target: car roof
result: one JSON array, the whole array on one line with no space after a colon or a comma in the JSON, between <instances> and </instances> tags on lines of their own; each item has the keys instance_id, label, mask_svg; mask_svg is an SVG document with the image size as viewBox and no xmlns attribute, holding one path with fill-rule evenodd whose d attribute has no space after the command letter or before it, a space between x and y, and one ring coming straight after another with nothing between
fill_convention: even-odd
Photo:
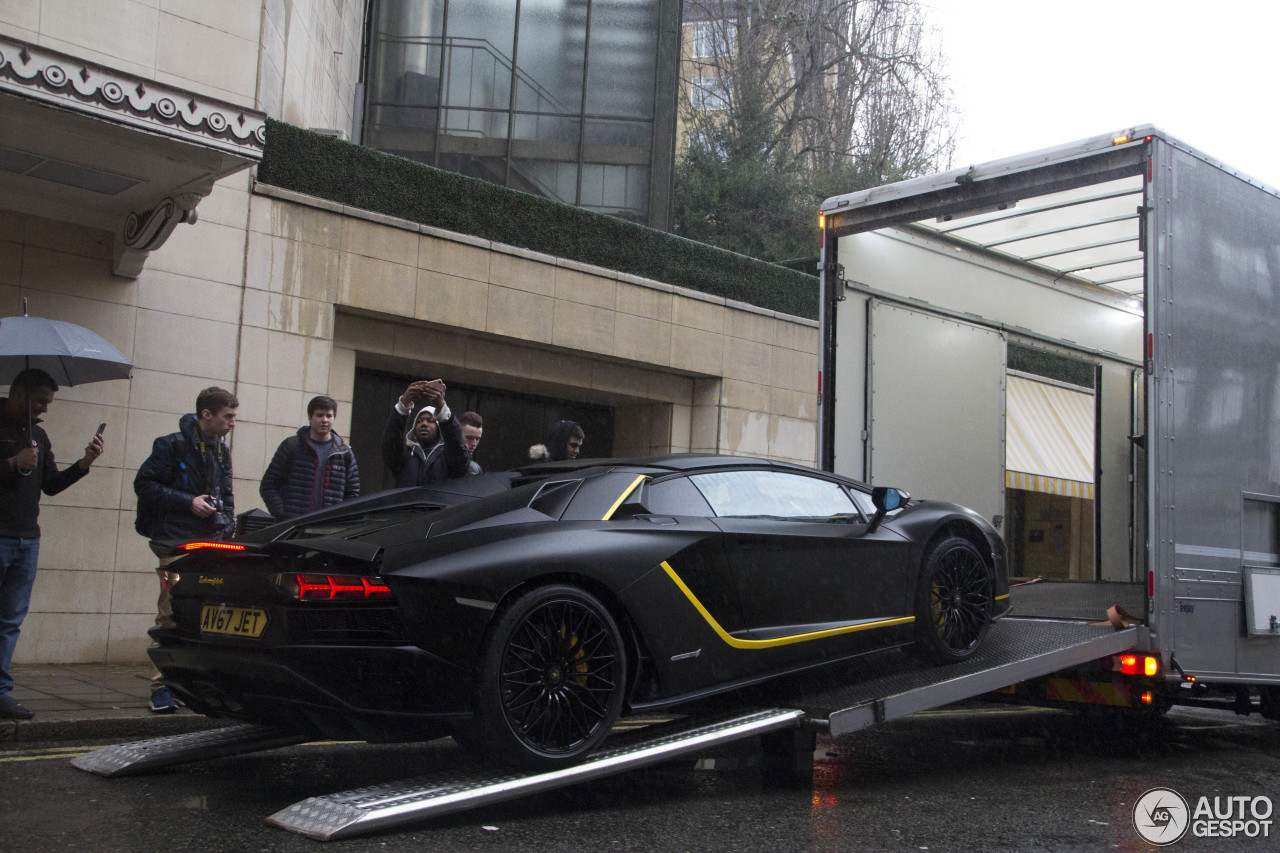
<instances>
[{"instance_id":1,"label":"car roof","mask_svg":"<svg viewBox=\"0 0 1280 853\"><path fill-rule=\"evenodd\" d=\"M648 470L657 473L691 472L711 468L725 469L770 468L810 473L815 470L798 464L756 457L693 453L677 453L645 457L600 459L582 458L557 462L545 462L519 468L520 479L516 482L525 482L552 477L622 470Z\"/></svg>"}]
</instances>

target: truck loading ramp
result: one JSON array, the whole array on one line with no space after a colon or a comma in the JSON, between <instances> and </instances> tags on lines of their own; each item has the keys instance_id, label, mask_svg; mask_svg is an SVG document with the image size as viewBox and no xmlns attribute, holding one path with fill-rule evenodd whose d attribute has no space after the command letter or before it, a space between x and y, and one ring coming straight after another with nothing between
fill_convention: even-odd
<instances>
[{"instance_id":1,"label":"truck loading ramp","mask_svg":"<svg viewBox=\"0 0 1280 853\"><path fill-rule=\"evenodd\" d=\"M977 654L961 662L939 665L922 665L904 652L890 651L850 665L850 673L840 672L837 680L830 675L809 677L807 687L777 701L805 711L805 723L835 735L850 733L877 723L942 706L1139 646L1145 628L1133 627L1117 631L1110 626L1075 621L1006 617L993 625ZM818 677L827 683L825 687L816 684Z\"/></svg>"}]
</instances>

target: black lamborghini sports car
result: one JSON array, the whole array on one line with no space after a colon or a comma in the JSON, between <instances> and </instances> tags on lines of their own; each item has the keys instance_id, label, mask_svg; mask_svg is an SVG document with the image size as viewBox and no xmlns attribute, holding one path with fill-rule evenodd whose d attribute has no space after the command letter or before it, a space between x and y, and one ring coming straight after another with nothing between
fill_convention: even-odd
<instances>
[{"instance_id":1,"label":"black lamborghini sports car","mask_svg":"<svg viewBox=\"0 0 1280 853\"><path fill-rule=\"evenodd\" d=\"M740 457L674 455L636 460L579 460L450 482L442 487L379 493L224 542L186 543L171 586L176 628L151 632L160 645L150 652L175 694L200 713L265 723L319 736L377 741L424 739L449 734L495 758L546 767L572 763L601 742L621 713L667 709L799 670L890 647L907 645L927 659L953 662L971 655L1009 603L1004 544L988 521L962 506L926 501L790 464Z\"/></svg>"}]
</instances>

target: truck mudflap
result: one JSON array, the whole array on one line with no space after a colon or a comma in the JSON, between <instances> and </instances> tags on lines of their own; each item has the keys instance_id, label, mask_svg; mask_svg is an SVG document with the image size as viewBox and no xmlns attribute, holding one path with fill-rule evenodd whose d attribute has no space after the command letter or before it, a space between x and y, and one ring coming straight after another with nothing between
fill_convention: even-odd
<instances>
[{"instance_id":1,"label":"truck mudflap","mask_svg":"<svg viewBox=\"0 0 1280 853\"><path fill-rule=\"evenodd\" d=\"M470 774L452 772L371 786L334 794L309 798L286 808L267 818L268 823L321 841L345 838L571 785L657 763L731 741L799 727L804 712L793 709L771 709L712 720L686 718L617 735L580 764L551 771L484 768Z\"/></svg>"}]
</instances>

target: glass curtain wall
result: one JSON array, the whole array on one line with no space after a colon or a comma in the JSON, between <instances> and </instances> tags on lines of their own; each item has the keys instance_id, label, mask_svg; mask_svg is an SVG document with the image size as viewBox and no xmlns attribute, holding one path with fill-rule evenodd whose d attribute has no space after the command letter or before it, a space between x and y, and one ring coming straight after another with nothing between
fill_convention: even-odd
<instances>
[{"instance_id":1,"label":"glass curtain wall","mask_svg":"<svg viewBox=\"0 0 1280 853\"><path fill-rule=\"evenodd\" d=\"M363 144L425 163L663 229L670 196L670 158L674 131L675 73L660 70L661 57L678 56L678 0L373 0Z\"/></svg>"}]
</instances>

